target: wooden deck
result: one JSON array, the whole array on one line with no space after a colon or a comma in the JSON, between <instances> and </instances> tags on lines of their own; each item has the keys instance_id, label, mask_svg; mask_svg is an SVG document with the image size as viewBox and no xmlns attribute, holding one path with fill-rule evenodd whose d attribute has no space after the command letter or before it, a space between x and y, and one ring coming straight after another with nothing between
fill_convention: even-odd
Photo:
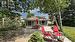
<instances>
[{"instance_id":1,"label":"wooden deck","mask_svg":"<svg viewBox=\"0 0 75 42\"><path fill-rule=\"evenodd\" d=\"M32 33L36 31L36 29L33 29L28 28L24 29L25 34L20 38L21 37L17 37L15 41L16 42L28 42L28 41L30 38L32 34Z\"/></svg>"},{"instance_id":2,"label":"wooden deck","mask_svg":"<svg viewBox=\"0 0 75 42\"><path fill-rule=\"evenodd\" d=\"M37 31L36 30L28 28L23 28L21 31L17 32L16 36L17 34L17 36L12 38L3 40L4 39L0 39L0 42L27 42L33 32ZM9 36L11 35L7 35ZM8 38L10 37L6 37ZM14 32L15 32L15 31L14 30ZM19 34L18 35L18 33L19 33Z\"/></svg>"}]
</instances>

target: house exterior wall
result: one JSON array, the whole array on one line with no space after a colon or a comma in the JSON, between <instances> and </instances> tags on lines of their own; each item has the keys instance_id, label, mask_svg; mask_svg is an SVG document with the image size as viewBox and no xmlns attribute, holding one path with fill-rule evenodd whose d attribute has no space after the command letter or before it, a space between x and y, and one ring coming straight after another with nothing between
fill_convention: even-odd
<instances>
[{"instance_id":1,"label":"house exterior wall","mask_svg":"<svg viewBox=\"0 0 75 42\"><path fill-rule=\"evenodd\" d=\"M30 20L26 20L26 25L29 29L29 26L31 28L36 25L36 21ZM39 20L38 23L38 25L47 25L47 20L43 21L45 22L43 24L41 20ZM28 22L29 21L31 22Z\"/></svg>"}]
</instances>

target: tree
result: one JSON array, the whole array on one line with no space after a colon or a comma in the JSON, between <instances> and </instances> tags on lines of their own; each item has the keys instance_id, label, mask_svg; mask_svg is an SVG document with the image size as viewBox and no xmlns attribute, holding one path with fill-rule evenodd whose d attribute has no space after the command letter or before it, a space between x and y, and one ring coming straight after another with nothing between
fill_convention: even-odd
<instances>
[{"instance_id":1,"label":"tree","mask_svg":"<svg viewBox=\"0 0 75 42\"><path fill-rule=\"evenodd\" d=\"M17 0L14 0L16 9L18 7L19 8L18 5L20 5L21 8L23 9L21 11L27 12L28 11L34 9L34 0L18 0L18 1ZM17 6L17 7L16 7Z\"/></svg>"},{"instance_id":2,"label":"tree","mask_svg":"<svg viewBox=\"0 0 75 42\"><path fill-rule=\"evenodd\" d=\"M4 9L6 10L1 10L0 13L0 18L5 18L6 17L10 18L14 18L18 16L22 16L20 14L12 12L9 10L8 10Z\"/></svg>"},{"instance_id":3,"label":"tree","mask_svg":"<svg viewBox=\"0 0 75 42\"><path fill-rule=\"evenodd\" d=\"M16 20L16 17L19 18L21 15L17 13L15 13L8 10L2 10L0 11L0 18L2 19L0 21L2 21L1 25L0 26L1 26L1 28L5 28L6 27L7 28L8 26L11 26L12 25L13 26L13 24L9 25L10 23L14 23L14 24L18 22L15 22L14 20ZM7 24L7 27L6 27ZM6 21L6 22L5 21ZM13 22L12 21L13 21ZM15 23L14 23L15 22Z\"/></svg>"},{"instance_id":4,"label":"tree","mask_svg":"<svg viewBox=\"0 0 75 42\"><path fill-rule=\"evenodd\" d=\"M74 9L75 5L75 0L71 0L71 3L67 9L63 12L62 17L63 20L62 21L63 25L68 26L75 26L74 23L75 25L75 7Z\"/></svg>"},{"instance_id":5,"label":"tree","mask_svg":"<svg viewBox=\"0 0 75 42\"><path fill-rule=\"evenodd\" d=\"M62 21L61 16L61 11L62 11L69 6L70 2L70 0L36 0L35 3L35 7L39 7L41 11L49 14L49 16L51 12L53 14L57 12L58 12L60 17L60 22L61 26L60 24L60 30L62 25L61 19Z\"/></svg>"},{"instance_id":6,"label":"tree","mask_svg":"<svg viewBox=\"0 0 75 42\"><path fill-rule=\"evenodd\" d=\"M62 22L64 26L75 26L75 13L74 9L72 10L66 10L62 15L62 20L63 18Z\"/></svg>"}]
</instances>

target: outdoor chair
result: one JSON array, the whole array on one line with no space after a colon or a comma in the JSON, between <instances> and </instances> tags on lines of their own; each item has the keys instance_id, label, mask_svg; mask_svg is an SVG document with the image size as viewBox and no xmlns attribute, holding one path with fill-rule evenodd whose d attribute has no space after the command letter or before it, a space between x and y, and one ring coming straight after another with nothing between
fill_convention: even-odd
<instances>
[{"instance_id":1,"label":"outdoor chair","mask_svg":"<svg viewBox=\"0 0 75 42\"><path fill-rule=\"evenodd\" d=\"M64 40L64 38L62 32L60 32L57 25L54 25L53 30L54 37L59 41L63 42Z\"/></svg>"},{"instance_id":2,"label":"outdoor chair","mask_svg":"<svg viewBox=\"0 0 75 42\"><path fill-rule=\"evenodd\" d=\"M42 34L44 39L46 40L50 40L50 41L54 39L52 33L50 31L48 32L45 31L44 26L42 26L41 29Z\"/></svg>"}]
</instances>

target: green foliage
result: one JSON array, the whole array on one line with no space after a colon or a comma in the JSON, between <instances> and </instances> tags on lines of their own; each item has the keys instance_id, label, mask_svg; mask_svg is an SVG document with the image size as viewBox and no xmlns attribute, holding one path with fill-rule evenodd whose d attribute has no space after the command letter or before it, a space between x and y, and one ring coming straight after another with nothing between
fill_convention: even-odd
<instances>
[{"instance_id":1,"label":"green foliage","mask_svg":"<svg viewBox=\"0 0 75 42\"><path fill-rule=\"evenodd\" d=\"M66 19L68 20L63 20L62 22L64 26L71 26L75 27L75 19Z\"/></svg>"},{"instance_id":2,"label":"green foliage","mask_svg":"<svg viewBox=\"0 0 75 42\"><path fill-rule=\"evenodd\" d=\"M70 27L64 26L63 29L63 31L66 37L67 37L73 42L75 42L75 27Z\"/></svg>"},{"instance_id":3,"label":"green foliage","mask_svg":"<svg viewBox=\"0 0 75 42\"><path fill-rule=\"evenodd\" d=\"M0 11L0 17L2 18L7 16L8 18L9 16L9 10L4 10Z\"/></svg>"},{"instance_id":4,"label":"green foliage","mask_svg":"<svg viewBox=\"0 0 75 42\"><path fill-rule=\"evenodd\" d=\"M0 28L4 28L0 30L12 30L18 28L18 27L22 26L21 22L19 17L21 16L20 14L12 12L10 10L6 10L7 9L0 11ZM4 22L3 22L2 18L4 18ZM4 24L3 24L4 23Z\"/></svg>"},{"instance_id":5,"label":"green foliage","mask_svg":"<svg viewBox=\"0 0 75 42\"><path fill-rule=\"evenodd\" d=\"M21 28L25 28L26 26L25 22L22 23L21 20L17 20L13 19L12 20L9 18L5 18L4 25L3 24L2 20L0 20L0 29L1 27L0 31L3 31L14 30Z\"/></svg>"},{"instance_id":6,"label":"green foliage","mask_svg":"<svg viewBox=\"0 0 75 42\"><path fill-rule=\"evenodd\" d=\"M26 22L22 22L22 26L20 27L26 28Z\"/></svg>"},{"instance_id":7,"label":"green foliage","mask_svg":"<svg viewBox=\"0 0 75 42\"><path fill-rule=\"evenodd\" d=\"M25 0L20 0L25 3L27 1Z\"/></svg>"},{"instance_id":8,"label":"green foliage","mask_svg":"<svg viewBox=\"0 0 75 42\"><path fill-rule=\"evenodd\" d=\"M28 11L27 18L30 17L34 16L34 14L33 14L29 12Z\"/></svg>"},{"instance_id":9,"label":"green foliage","mask_svg":"<svg viewBox=\"0 0 75 42\"><path fill-rule=\"evenodd\" d=\"M67 9L62 15L63 21L62 21L64 26L75 26L75 12L74 14L75 10L72 8L71 7L67 8ZM70 12L70 10L71 10L71 11Z\"/></svg>"},{"instance_id":10,"label":"green foliage","mask_svg":"<svg viewBox=\"0 0 75 42\"><path fill-rule=\"evenodd\" d=\"M59 8L62 10L67 7L68 7L70 3L69 4L70 0L36 0L35 2L35 6L38 7L40 7L41 11L49 13L52 12L52 13L60 11L59 10Z\"/></svg>"},{"instance_id":11,"label":"green foliage","mask_svg":"<svg viewBox=\"0 0 75 42\"><path fill-rule=\"evenodd\" d=\"M36 33L35 31L28 42L45 42L42 36L41 37L41 33L37 31Z\"/></svg>"},{"instance_id":12,"label":"green foliage","mask_svg":"<svg viewBox=\"0 0 75 42\"><path fill-rule=\"evenodd\" d=\"M0 18L9 17L12 19L13 18L18 17L16 16L21 16L21 14L16 13L12 12L9 10L3 10L1 11L0 12Z\"/></svg>"}]
</instances>

